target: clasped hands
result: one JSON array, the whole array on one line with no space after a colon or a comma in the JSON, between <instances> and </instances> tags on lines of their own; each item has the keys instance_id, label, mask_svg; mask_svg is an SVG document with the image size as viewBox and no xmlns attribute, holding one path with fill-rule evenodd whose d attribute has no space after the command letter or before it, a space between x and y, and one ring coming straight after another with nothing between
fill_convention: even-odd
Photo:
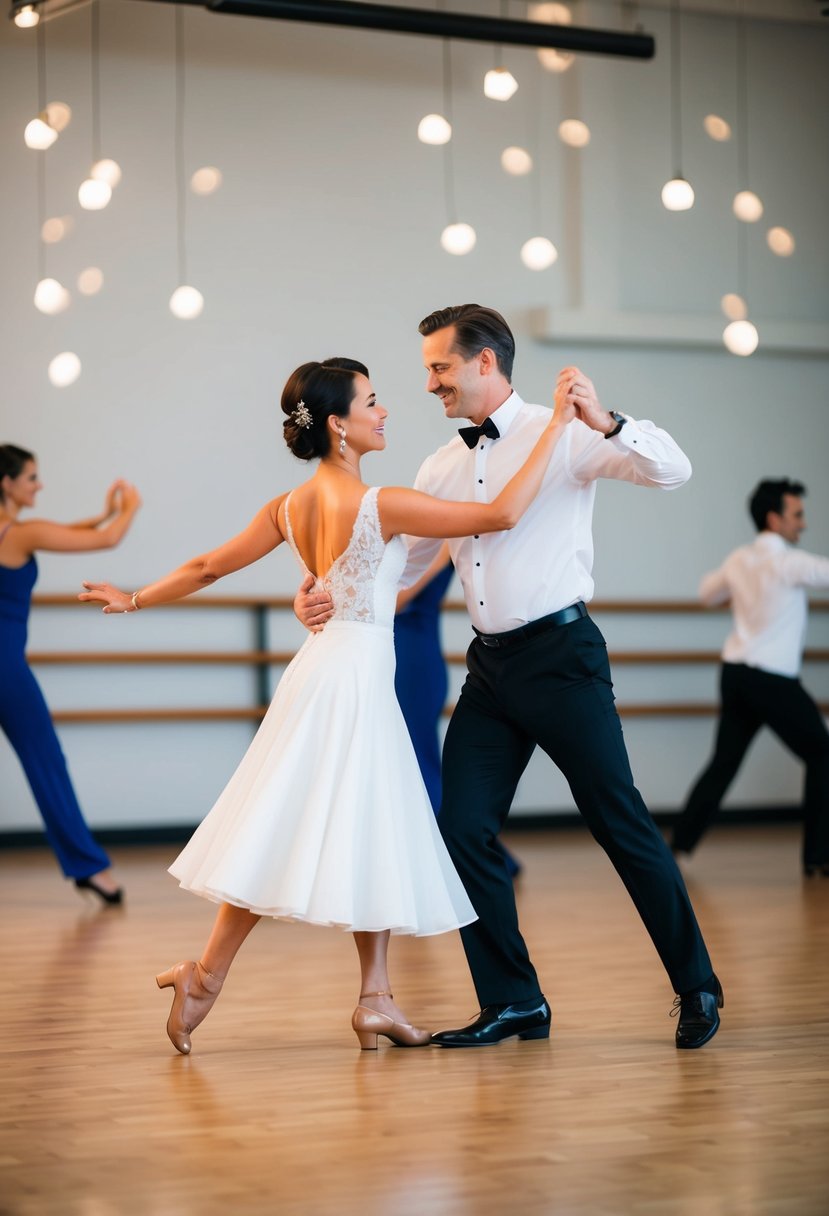
<instances>
[{"instance_id":1,"label":"clasped hands","mask_svg":"<svg viewBox=\"0 0 829 1216\"><path fill-rule=\"evenodd\" d=\"M563 369L559 374L554 393L555 412L567 418L567 411L572 410L574 416L592 429L606 435L617 425L612 416L600 403L593 383L579 368L572 366Z\"/></svg>"}]
</instances>

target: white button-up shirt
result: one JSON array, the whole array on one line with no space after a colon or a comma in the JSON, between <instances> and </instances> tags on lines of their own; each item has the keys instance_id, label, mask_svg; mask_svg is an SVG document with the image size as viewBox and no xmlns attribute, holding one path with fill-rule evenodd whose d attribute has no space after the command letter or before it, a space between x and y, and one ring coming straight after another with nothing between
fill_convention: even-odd
<instances>
[{"instance_id":1,"label":"white button-up shirt","mask_svg":"<svg viewBox=\"0 0 829 1216\"><path fill-rule=\"evenodd\" d=\"M540 492L513 530L450 540L451 557L462 583L472 623L481 632L491 634L510 630L577 602L591 600L595 586L591 575L593 558L592 517L596 478L607 477L664 489L673 489L687 482L692 469L687 458L667 433L647 421L628 420L617 436L608 439L579 420L571 422L556 446ZM424 461L414 485L417 489L446 500L491 502L525 461L550 418L549 408L524 403L514 392L491 416L501 434L497 440L482 437L471 452L458 436ZM439 548L440 541L409 538L409 562L400 585L409 586L423 573Z\"/></svg>"},{"instance_id":2,"label":"white button-up shirt","mask_svg":"<svg viewBox=\"0 0 829 1216\"><path fill-rule=\"evenodd\" d=\"M738 548L727 557L721 567L705 576L700 585L700 598L709 606L731 600L734 628L726 640L722 653L723 661L744 664L787 677L797 677L800 673L808 610L806 588L829 588L829 559L796 550L778 534L764 531L751 544Z\"/></svg>"}]
</instances>

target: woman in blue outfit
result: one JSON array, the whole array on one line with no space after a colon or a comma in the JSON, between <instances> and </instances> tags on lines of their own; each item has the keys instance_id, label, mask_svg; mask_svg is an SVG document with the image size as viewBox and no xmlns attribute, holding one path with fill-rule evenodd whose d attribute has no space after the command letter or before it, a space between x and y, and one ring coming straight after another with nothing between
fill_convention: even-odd
<instances>
[{"instance_id":1,"label":"woman in blue outfit","mask_svg":"<svg viewBox=\"0 0 829 1216\"><path fill-rule=\"evenodd\" d=\"M0 724L19 758L44 821L47 837L66 876L73 879L78 890L89 891L108 905L122 902L122 892L109 871L110 859L92 835L80 809L45 699L25 658L28 618L32 591L37 577L36 550L74 552L112 548L124 537L142 500L133 486L118 480L109 489L102 514L70 525L43 520L19 521L19 511L33 507L41 486L34 454L12 444L0 445Z\"/></svg>"},{"instance_id":2,"label":"woman in blue outfit","mask_svg":"<svg viewBox=\"0 0 829 1216\"><path fill-rule=\"evenodd\" d=\"M423 779L435 814L439 812L441 796L441 752L437 725L446 702L448 687L447 671L442 652L439 628L439 617L441 604L454 573L447 545L443 545L436 559L418 582L398 595L394 625L395 665L395 690L414 748Z\"/></svg>"},{"instance_id":3,"label":"woman in blue outfit","mask_svg":"<svg viewBox=\"0 0 829 1216\"><path fill-rule=\"evenodd\" d=\"M442 651L439 626L441 604L454 574L447 544L444 544L433 562L417 582L398 594L394 628L395 659L395 692L410 735L421 773L435 816L439 812L441 800L441 749L437 724L446 703L448 688L447 670ZM496 844L502 854L510 876L516 878L522 866L498 839Z\"/></svg>"}]
</instances>

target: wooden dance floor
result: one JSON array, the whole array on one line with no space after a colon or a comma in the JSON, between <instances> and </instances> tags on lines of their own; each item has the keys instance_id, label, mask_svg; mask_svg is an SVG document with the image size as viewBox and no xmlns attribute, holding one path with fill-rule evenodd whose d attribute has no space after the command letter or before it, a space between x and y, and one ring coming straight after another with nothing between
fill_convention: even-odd
<instances>
[{"instance_id":1,"label":"wooden dance floor","mask_svg":"<svg viewBox=\"0 0 829 1216\"><path fill-rule=\"evenodd\" d=\"M6 1216L422 1216L645 1216L824 1216L829 1210L829 879L801 879L796 828L716 830L686 869L690 890L726 993L722 1028L708 1048L676 1052L670 986L626 895L599 848L580 831L513 835L509 842L526 865L518 893L522 923L554 1013L550 1042L511 1042L485 1050L395 1049L361 1052L349 1022L356 995L356 954L351 938L336 931L264 921L245 945L218 1005L194 1035L192 1057L177 1056L163 1032L172 994L156 990L153 974L180 959L197 956L212 919L213 906L180 891L164 870L177 848L123 849L115 857L129 900L120 911L85 905L45 851L7 852L1 856L3 1101L0 1105L0 1211ZM391 948L396 995L414 1023L437 1029L464 1023L477 1007L456 934L427 940L397 939Z\"/></svg>"}]
</instances>

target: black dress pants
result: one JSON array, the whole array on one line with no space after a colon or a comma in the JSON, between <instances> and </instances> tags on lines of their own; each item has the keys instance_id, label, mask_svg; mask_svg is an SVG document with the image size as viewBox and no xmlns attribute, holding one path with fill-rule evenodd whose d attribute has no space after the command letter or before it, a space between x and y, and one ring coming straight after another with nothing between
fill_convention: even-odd
<instances>
[{"instance_id":1,"label":"black dress pants","mask_svg":"<svg viewBox=\"0 0 829 1216\"><path fill-rule=\"evenodd\" d=\"M594 622L588 616L502 649L491 649L475 638L467 654L468 674L446 736L443 755L443 797L438 824L479 919L460 932L481 1006L530 1000L540 996L539 982L518 926L513 886L494 844L511 806L517 783L536 745L540 745L566 777L578 809L621 877L651 937L676 992L691 990L709 977L713 969L680 872L635 787L615 706L605 642Z\"/></svg>"},{"instance_id":2,"label":"black dress pants","mask_svg":"<svg viewBox=\"0 0 829 1216\"><path fill-rule=\"evenodd\" d=\"M694 848L719 810L720 804L737 773L750 744L762 726L768 725L781 740L806 766L803 803L803 865L820 867L829 863L829 732L818 707L797 679L767 672L741 664L723 663L721 670L721 709L713 758L694 786L685 808L676 820L673 835L674 846L688 852Z\"/></svg>"}]
</instances>

